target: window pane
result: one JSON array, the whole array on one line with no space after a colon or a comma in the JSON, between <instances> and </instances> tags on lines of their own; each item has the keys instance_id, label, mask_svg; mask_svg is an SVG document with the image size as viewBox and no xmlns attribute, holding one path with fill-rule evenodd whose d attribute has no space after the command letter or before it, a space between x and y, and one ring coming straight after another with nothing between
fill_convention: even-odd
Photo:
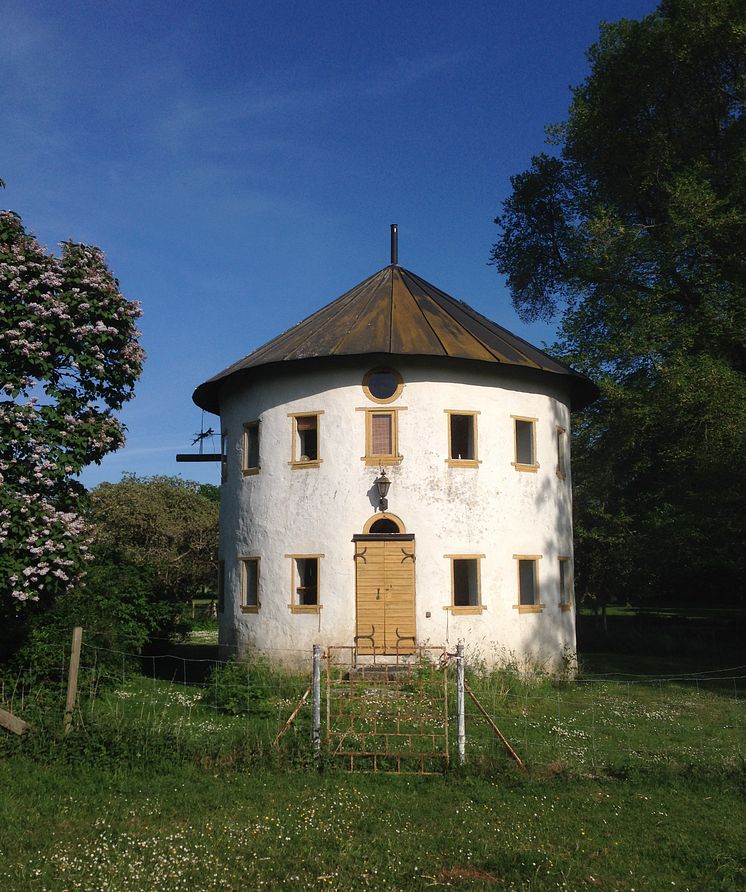
<instances>
[{"instance_id":1,"label":"window pane","mask_svg":"<svg viewBox=\"0 0 746 892\"><path fill-rule=\"evenodd\" d=\"M371 525L369 532L375 534L398 534L401 532L398 525L391 519L386 518L377 520Z\"/></svg>"},{"instance_id":2,"label":"window pane","mask_svg":"<svg viewBox=\"0 0 746 892\"><path fill-rule=\"evenodd\" d=\"M536 603L536 560L519 560L519 578L520 594L519 603L523 605L532 605Z\"/></svg>"},{"instance_id":3,"label":"window pane","mask_svg":"<svg viewBox=\"0 0 746 892\"><path fill-rule=\"evenodd\" d=\"M296 592L297 596L297 603L302 606L314 606L318 604L318 558L296 558L297 584Z\"/></svg>"},{"instance_id":4,"label":"window pane","mask_svg":"<svg viewBox=\"0 0 746 892\"><path fill-rule=\"evenodd\" d=\"M316 415L311 416L296 417L297 445L297 460L302 461L315 461L318 457L318 433L317 426L318 420Z\"/></svg>"},{"instance_id":5,"label":"window pane","mask_svg":"<svg viewBox=\"0 0 746 892\"><path fill-rule=\"evenodd\" d=\"M565 604L570 603L571 599L570 590L571 586L570 575L569 559L560 559L559 564L559 576L560 598L560 603Z\"/></svg>"},{"instance_id":6,"label":"window pane","mask_svg":"<svg viewBox=\"0 0 746 892\"><path fill-rule=\"evenodd\" d=\"M530 421L515 420L516 459L517 464L533 465L535 463L534 454L534 424Z\"/></svg>"},{"instance_id":7,"label":"window pane","mask_svg":"<svg viewBox=\"0 0 746 892\"><path fill-rule=\"evenodd\" d=\"M246 428L245 436L246 464L247 469L259 468L259 424L254 424Z\"/></svg>"},{"instance_id":8,"label":"window pane","mask_svg":"<svg viewBox=\"0 0 746 892\"><path fill-rule=\"evenodd\" d=\"M393 396L397 389L399 381L396 375L391 370L382 369L370 372L367 378L367 386L372 396L377 399L386 400Z\"/></svg>"},{"instance_id":9,"label":"window pane","mask_svg":"<svg viewBox=\"0 0 746 892\"><path fill-rule=\"evenodd\" d=\"M478 578L478 561L474 559L453 559L453 603L455 607L479 606Z\"/></svg>"},{"instance_id":10,"label":"window pane","mask_svg":"<svg viewBox=\"0 0 746 892\"><path fill-rule=\"evenodd\" d=\"M371 417L371 451L373 455L391 455L393 452L392 437L392 414L373 414Z\"/></svg>"},{"instance_id":11,"label":"window pane","mask_svg":"<svg viewBox=\"0 0 746 892\"><path fill-rule=\"evenodd\" d=\"M243 561L244 565L244 606L258 606L258 561L254 560Z\"/></svg>"},{"instance_id":12,"label":"window pane","mask_svg":"<svg viewBox=\"0 0 746 892\"><path fill-rule=\"evenodd\" d=\"M474 443L474 415L462 415L450 414L450 459L462 459L473 460L475 456Z\"/></svg>"},{"instance_id":13,"label":"window pane","mask_svg":"<svg viewBox=\"0 0 746 892\"><path fill-rule=\"evenodd\" d=\"M557 430L557 449L558 461L557 472L561 475L565 476L565 432L562 430Z\"/></svg>"}]
</instances>

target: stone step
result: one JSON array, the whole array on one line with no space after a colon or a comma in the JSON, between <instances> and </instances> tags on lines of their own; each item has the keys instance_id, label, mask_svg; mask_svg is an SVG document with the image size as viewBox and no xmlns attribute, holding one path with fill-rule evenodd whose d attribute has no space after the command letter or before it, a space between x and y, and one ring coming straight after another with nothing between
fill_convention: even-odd
<instances>
[{"instance_id":1,"label":"stone step","mask_svg":"<svg viewBox=\"0 0 746 892\"><path fill-rule=\"evenodd\" d=\"M417 664L391 663L380 663L361 665L350 669L342 676L346 680L359 680L392 681L398 678L405 674L410 673L417 668Z\"/></svg>"}]
</instances>

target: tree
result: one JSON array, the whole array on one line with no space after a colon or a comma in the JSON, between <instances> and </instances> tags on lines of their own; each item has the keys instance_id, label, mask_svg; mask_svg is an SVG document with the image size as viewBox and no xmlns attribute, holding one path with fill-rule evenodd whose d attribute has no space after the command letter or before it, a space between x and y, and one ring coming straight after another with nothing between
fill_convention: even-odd
<instances>
[{"instance_id":1,"label":"tree","mask_svg":"<svg viewBox=\"0 0 746 892\"><path fill-rule=\"evenodd\" d=\"M6 634L16 636L31 614L44 608L77 584L89 555L86 527L81 511L83 488L74 478L84 467L123 445L123 427L114 415L132 395L144 358L134 321L142 314L138 304L125 299L98 248L70 242L63 243L61 258L50 254L27 232L16 213L0 212L0 621Z\"/></svg>"},{"instance_id":2,"label":"tree","mask_svg":"<svg viewBox=\"0 0 746 892\"><path fill-rule=\"evenodd\" d=\"M34 620L23 643L13 661L27 682L58 677L61 648L69 643L70 630L76 625L84 626L86 646L96 648L96 665L101 671L120 671L126 654L132 659L144 646L157 639L172 638L188 630L190 617L186 608L191 597L216 593L219 488L171 477L140 477L126 473L118 484L102 483L90 492L85 500L86 516L90 532L89 565L83 582L59 595L52 606Z\"/></svg>"},{"instance_id":3,"label":"tree","mask_svg":"<svg viewBox=\"0 0 746 892\"><path fill-rule=\"evenodd\" d=\"M151 573L154 600L174 606L174 613L183 612L184 603L208 590L214 591L217 578L218 523L219 505L213 497L212 489L194 482L167 476L141 477L126 473L118 484L102 483L90 492L91 515L95 534L95 549L101 560L143 569Z\"/></svg>"},{"instance_id":4,"label":"tree","mask_svg":"<svg viewBox=\"0 0 746 892\"><path fill-rule=\"evenodd\" d=\"M599 42L589 50L590 75L573 93L567 122L548 129L555 152L534 157L530 169L512 179L512 191L496 221L501 232L490 259L507 278L515 307L524 320L560 318L557 353L599 381L603 396L578 419L574 441L579 488L576 492L579 587L600 600L655 595L724 600L743 593L746 474L746 20L744 0L663 0L657 11L641 20L602 24Z\"/></svg>"}]
</instances>

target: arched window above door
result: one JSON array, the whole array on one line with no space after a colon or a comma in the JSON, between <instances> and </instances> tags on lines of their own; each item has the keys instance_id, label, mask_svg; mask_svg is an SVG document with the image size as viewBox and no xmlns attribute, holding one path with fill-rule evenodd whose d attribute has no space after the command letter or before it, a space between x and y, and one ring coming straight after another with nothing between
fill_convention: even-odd
<instances>
[{"instance_id":1,"label":"arched window above door","mask_svg":"<svg viewBox=\"0 0 746 892\"><path fill-rule=\"evenodd\" d=\"M379 513L370 518L363 527L363 534L402 534L406 533L406 527L398 516L388 513Z\"/></svg>"},{"instance_id":2,"label":"arched window above door","mask_svg":"<svg viewBox=\"0 0 746 892\"><path fill-rule=\"evenodd\" d=\"M386 518L381 518L373 523L369 532L375 534L396 533L400 532L398 525L393 520Z\"/></svg>"}]
</instances>

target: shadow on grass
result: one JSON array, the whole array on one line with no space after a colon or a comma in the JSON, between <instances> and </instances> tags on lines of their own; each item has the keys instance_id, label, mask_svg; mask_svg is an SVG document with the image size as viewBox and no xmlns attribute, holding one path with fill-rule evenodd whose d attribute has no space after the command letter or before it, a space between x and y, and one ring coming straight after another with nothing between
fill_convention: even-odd
<instances>
[{"instance_id":1,"label":"shadow on grass","mask_svg":"<svg viewBox=\"0 0 746 892\"><path fill-rule=\"evenodd\" d=\"M600 617L581 613L578 617L578 651L582 677L591 680L598 678L629 680L638 677L648 677L695 688L733 694L746 689L746 684L741 678L746 657L742 648L746 633L746 616L743 610L706 608L689 610L685 608L662 607L638 609L617 608L607 616L605 626Z\"/></svg>"},{"instance_id":2,"label":"shadow on grass","mask_svg":"<svg viewBox=\"0 0 746 892\"><path fill-rule=\"evenodd\" d=\"M221 660L218 644L189 642L181 643L164 640L153 642L146 647L141 657L141 671L146 677L187 684L203 684L215 664Z\"/></svg>"}]
</instances>

